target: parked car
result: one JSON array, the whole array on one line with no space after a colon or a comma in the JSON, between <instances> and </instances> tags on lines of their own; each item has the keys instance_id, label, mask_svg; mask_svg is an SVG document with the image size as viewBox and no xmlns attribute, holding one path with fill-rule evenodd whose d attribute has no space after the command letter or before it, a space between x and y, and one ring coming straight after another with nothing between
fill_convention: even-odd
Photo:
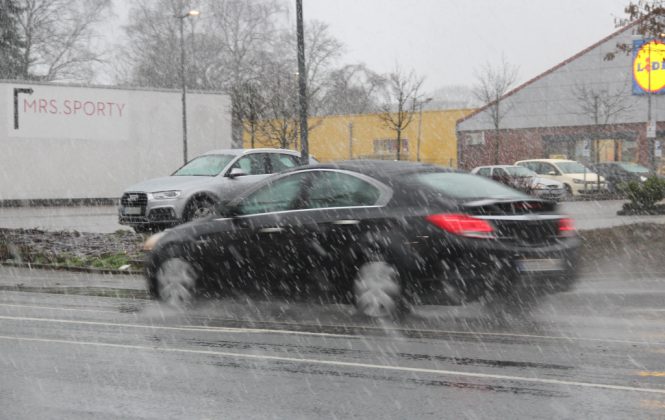
<instances>
[{"instance_id":1,"label":"parked car","mask_svg":"<svg viewBox=\"0 0 665 420\"><path fill-rule=\"evenodd\" d=\"M563 159L531 159L515 162L515 165L523 166L535 172L542 177L555 180L563 183L568 195L576 196L602 193L607 191L607 186L604 178L598 175L588 168L576 161Z\"/></svg>"},{"instance_id":2,"label":"parked car","mask_svg":"<svg viewBox=\"0 0 665 420\"><path fill-rule=\"evenodd\" d=\"M603 162L592 166L593 170L605 178L610 192L615 193L620 192L621 185L631 181L635 181L640 183L645 181L650 177L656 175L655 173L648 168L633 162Z\"/></svg>"},{"instance_id":3,"label":"parked car","mask_svg":"<svg viewBox=\"0 0 665 420\"><path fill-rule=\"evenodd\" d=\"M537 174L526 167L514 165L494 165L492 166L483 166L475 168L470 172L479 175L484 176L512 187L531 195L542 198L551 199L562 199L566 194L566 190L564 184L558 181L541 177Z\"/></svg>"},{"instance_id":4,"label":"parked car","mask_svg":"<svg viewBox=\"0 0 665 420\"><path fill-rule=\"evenodd\" d=\"M217 203L230 200L236 193L244 190L273 173L300 166L300 154L295 151L280 149L225 149L211 151L193 159L169 176L148 180L129 187L122 195L118 211L119 223L133 227L138 232L144 232L194 220L206 216ZM317 162L311 157L310 162Z\"/></svg>"},{"instance_id":5,"label":"parked car","mask_svg":"<svg viewBox=\"0 0 665 420\"><path fill-rule=\"evenodd\" d=\"M145 274L149 291L153 297L170 303L189 302L200 294L238 289L267 296L283 294L291 298L323 294L353 301L359 312L369 316L395 315L412 303L442 295L459 303L488 296L513 302L524 302L540 294L569 289L574 282L579 241L570 219L560 213L555 202L534 198L514 189L478 176L429 165L404 162L360 160L299 168L270 177L220 208L218 215L161 232L149 238L146 244Z\"/></svg>"}]
</instances>

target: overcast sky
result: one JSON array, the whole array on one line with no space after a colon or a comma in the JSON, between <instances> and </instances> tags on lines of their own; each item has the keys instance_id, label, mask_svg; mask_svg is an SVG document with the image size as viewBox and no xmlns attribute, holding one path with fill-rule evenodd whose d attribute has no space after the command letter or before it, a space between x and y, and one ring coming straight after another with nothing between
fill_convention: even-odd
<instances>
[{"instance_id":1,"label":"overcast sky","mask_svg":"<svg viewBox=\"0 0 665 420\"><path fill-rule=\"evenodd\" d=\"M498 63L503 53L507 62L519 67L519 82L526 81L582 50L616 30L614 23L616 17L624 17L623 9L630 0L302 0L305 21L314 19L328 23L332 34L346 45L346 54L339 64L364 63L375 72L384 73L392 71L397 63L405 70L413 70L419 75L425 77L424 90L430 92L449 85L475 85L475 72L485 63ZM130 0L114 0L119 21L124 21ZM292 5L295 11L295 0L284 0Z\"/></svg>"},{"instance_id":2,"label":"overcast sky","mask_svg":"<svg viewBox=\"0 0 665 420\"><path fill-rule=\"evenodd\" d=\"M397 62L404 69L412 69L425 78L424 90L431 91L443 86L456 84L473 85L475 81L474 71L487 62L494 63L499 61L503 52L506 61L519 67L519 81L528 80L587 47L615 30L614 17L624 17L623 9L630 0L307 0L303 0L304 20L315 19L328 23L332 33L347 46L345 62L363 62L379 73L391 72Z\"/></svg>"}]
</instances>

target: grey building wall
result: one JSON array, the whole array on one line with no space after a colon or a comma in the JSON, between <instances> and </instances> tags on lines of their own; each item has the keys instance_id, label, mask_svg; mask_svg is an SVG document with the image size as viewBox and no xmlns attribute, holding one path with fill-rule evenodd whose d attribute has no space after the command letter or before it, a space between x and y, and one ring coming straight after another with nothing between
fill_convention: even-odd
<instances>
[{"instance_id":1,"label":"grey building wall","mask_svg":"<svg viewBox=\"0 0 665 420\"><path fill-rule=\"evenodd\" d=\"M647 122L647 96L632 96L632 55L617 53L615 58L609 62L604 59L607 53L616 50L617 43L631 43L636 37L632 35L632 27L607 37L598 44L560 64L549 71L524 84L502 100L501 107L508 110L500 125L502 129L515 129L545 127L583 126L594 124L593 116L581 111L580 102L576 95L581 86L585 86L591 90L622 94L624 103L629 109L609 123L626 123ZM458 131L490 130L494 128L486 111L481 111L458 124ZM665 120L665 98L661 95L652 95L652 107L653 117L658 120Z\"/></svg>"},{"instance_id":2,"label":"grey building wall","mask_svg":"<svg viewBox=\"0 0 665 420\"><path fill-rule=\"evenodd\" d=\"M176 91L132 90L7 82L0 82L0 143L0 200L103 198L118 198L127 186L145 179L169 174L183 164L182 144L181 93ZM230 102L228 96L217 94L188 93L188 159L209 150L231 147ZM15 129L14 88L32 89L32 94L22 93L18 95L19 128Z\"/></svg>"}]
</instances>

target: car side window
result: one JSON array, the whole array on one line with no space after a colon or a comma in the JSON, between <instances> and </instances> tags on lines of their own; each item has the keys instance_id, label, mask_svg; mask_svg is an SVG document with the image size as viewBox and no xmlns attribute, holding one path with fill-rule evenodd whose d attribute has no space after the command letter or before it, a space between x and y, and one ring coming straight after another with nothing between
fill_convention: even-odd
<instances>
[{"instance_id":1,"label":"car side window","mask_svg":"<svg viewBox=\"0 0 665 420\"><path fill-rule=\"evenodd\" d=\"M270 172L273 173L293 168L299 165L299 157L291 155L282 153L272 153L274 154L269 154Z\"/></svg>"},{"instance_id":2,"label":"car side window","mask_svg":"<svg viewBox=\"0 0 665 420\"><path fill-rule=\"evenodd\" d=\"M491 176L491 169L489 168L480 168L477 172L477 174L483 176L487 177Z\"/></svg>"},{"instance_id":3,"label":"car side window","mask_svg":"<svg viewBox=\"0 0 665 420\"><path fill-rule=\"evenodd\" d=\"M262 187L245 198L236 206L236 215L248 215L290 210L298 208L299 204L300 193L304 180L309 175L306 173L297 173L276 180Z\"/></svg>"},{"instance_id":4,"label":"car side window","mask_svg":"<svg viewBox=\"0 0 665 420\"><path fill-rule=\"evenodd\" d=\"M494 176L501 177L507 177L509 176L507 172L504 169L500 168L495 168L494 171Z\"/></svg>"},{"instance_id":5,"label":"car side window","mask_svg":"<svg viewBox=\"0 0 665 420\"><path fill-rule=\"evenodd\" d=\"M266 154L262 153L253 153L243 157L238 160L233 166L233 168L240 168L245 174L250 175L261 175L269 173L266 169Z\"/></svg>"},{"instance_id":6,"label":"car side window","mask_svg":"<svg viewBox=\"0 0 665 420\"><path fill-rule=\"evenodd\" d=\"M533 165L528 168L531 169L538 174L543 175L547 175L549 171L548 169L548 165L543 163L535 162L530 165Z\"/></svg>"},{"instance_id":7,"label":"car side window","mask_svg":"<svg viewBox=\"0 0 665 420\"><path fill-rule=\"evenodd\" d=\"M543 174L549 175L549 174L553 172L555 176L556 175L560 175L560 171L554 166L550 164L544 163L542 164L543 168Z\"/></svg>"},{"instance_id":8,"label":"car side window","mask_svg":"<svg viewBox=\"0 0 665 420\"><path fill-rule=\"evenodd\" d=\"M374 205L378 200L380 196L380 190L373 185L357 177L344 173L329 171L323 171L316 174L312 180L306 203L307 208L319 208L342 207L363 206Z\"/></svg>"}]
</instances>

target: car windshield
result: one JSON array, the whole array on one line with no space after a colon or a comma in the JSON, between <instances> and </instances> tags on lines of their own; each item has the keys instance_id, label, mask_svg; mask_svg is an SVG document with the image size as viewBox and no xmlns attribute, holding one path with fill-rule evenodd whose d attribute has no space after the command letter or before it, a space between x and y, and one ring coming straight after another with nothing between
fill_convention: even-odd
<instances>
[{"instance_id":1,"label":"car windshield","mask_svg":"<svg viewBox=\"0 0 665 420\"><path fill-rule=\"evenodd\" d=\"M172 174L174 176L216 176L228 165L235 156L234 155L216 154L206 155L200 156L192 160Z\"/></svg>"},{"instance_id":2,"label":"car windshield","mask_svg":"<svg viewBox=\"0 0 665 420\"><path fill-rule=\"evenodd\" d=\"M533 171L525 167L519 166L513 166L509 167L503 167L504 170L509 174L513 176L519 177L523 177L536 176L537 174Z\"/></svg>"},{"instance_id":3,"label":"car windshield","mask_svg":"<svg viewBox=\"0 0 665 420\"><path fill-rule=\"evenodd\" d=\"M587 168L583 165L577 162L557 162L556 165L563 173L576 173L593 172Z\"/></svg>"},{"instance_id":4,"label":"car windshield","mask_svg":"<svg viewBox=\"0 0 665 420\"><path fill-rule=\"evenodd\" d=\"M635 163L629 162L622 162L617 164L619 165L620 167L628 172L635 173L649 173L650 171L649 169L641 165Z\"/></svg>"},{"instance_id":5,"label":"car windshield","mask_svg":"<svg viewBox=\"0 0 665 420\"><path fill-rule=\"evenodd\" d=\"M463 173L445 172L431 172L429 173L421 173L411 176L416 182L453 198L464 200L480 198L520 199L527 198L528 196L502 184L496 182L485 178Z\"/></svg>"}]
</instances>

